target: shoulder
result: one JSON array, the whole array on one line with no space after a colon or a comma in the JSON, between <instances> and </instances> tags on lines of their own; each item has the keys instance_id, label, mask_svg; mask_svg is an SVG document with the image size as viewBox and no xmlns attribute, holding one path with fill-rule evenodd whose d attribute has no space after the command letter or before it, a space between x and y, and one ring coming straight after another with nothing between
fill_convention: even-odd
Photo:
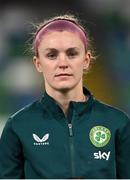
<instances>
[{"instance_id":1,"label":"shoulder","mask_svg":"<svg viewBox=\"0 0 130 180\"><path fill-rule=\"evenodd\" d=\"M25 106L10 116L8 120L7 119L7 123L14 125L18 123L20 124L21 123L26 123L32 121L30 120L34 118L33 117L41 113L42 111L42 107L40 101L41 100L37 100L37 101L31 103Z\"/></svg>"},{"instance_id":2,"label":"shoulder","mask_svg":"<svg viewBox=\"0 0 130 180\"><path fill-rule=\"evenodd\" d=\"M44 114L43 109L43 107L41 103L41 100L37 100L37 101L31 103L25 106L19 110L15 113L10 116L6 122L4 127L2 131L2 137L4 137L6 138L7 136L21 138L26 139L27 136L28 138L28 133L32 133L32 129L33 130L37 129L37 126L39 129L39 122L41 123L43 119ZM40 126L41 128L41 125Z\"/></svg>"},{"instance_id":3,"label":"shoulder","mask_svg":"<svg viewBox=\"0 0 130 180\"><path fill-rule=\"evenodd\" d=\"M106 117L110 119L112 119L112 120L117 122L118 120L118 123L126 123L124 124L129 123L130 125L130 118L128 114L122 110L118 108L113 106L100 101L95 99L94 104L94 108L95 112L99 113L100 115L100 113L104 115Z\"/></svg>"}]
</instances>

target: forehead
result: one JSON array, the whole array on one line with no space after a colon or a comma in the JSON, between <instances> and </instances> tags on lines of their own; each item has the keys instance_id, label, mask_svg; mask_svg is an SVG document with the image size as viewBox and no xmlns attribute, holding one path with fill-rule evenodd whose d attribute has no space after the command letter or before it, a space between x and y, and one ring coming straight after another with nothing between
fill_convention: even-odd
<instances>
[{"instance_id":1,"label":"forehead","mask_svg":"<svg viewBox=\"0 0 130 180\"><path fill-rule=\"evenodd\" d=\"M41 49L48 48L61 48L76 47L84 48L84 44L80 38L75 32L63 31L52 31L54 32L49 32L43 36L40 43L38 48L40 49L43 48Z\"/></svg>"}]
</instances>

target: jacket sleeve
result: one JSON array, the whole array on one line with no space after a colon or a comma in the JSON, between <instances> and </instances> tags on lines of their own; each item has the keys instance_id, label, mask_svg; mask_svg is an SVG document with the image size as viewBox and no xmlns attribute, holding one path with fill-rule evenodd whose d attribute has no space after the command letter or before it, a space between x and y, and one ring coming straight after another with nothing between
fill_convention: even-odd
<instances>
[{"instance_id":1,"label":"jacket sleeve","mask_svg":"<svg viewBox=\"0 0 130 180\"><path fill-rule=\"evenodd\" d=\"M12 122L11 119L9 119L6 124L2 133L0 141L0 178L3 179L17 179L24 178L24 162L23 158L22 147L19 139L13 130L12 126Z\"/></svg>"},{"instance_id":2,"label":"jacket sleeve","mask_svg":"<svg viewBox=\"0 0 130 180\"><path fill-rule=\"evenodd\" d=\"M122 128L119 133L119 141L117 149L117 178L122 179L130 179L130 120L126 115L125 118L125 122L126 122L124 126Z\"/></svg>"}]
</instances>

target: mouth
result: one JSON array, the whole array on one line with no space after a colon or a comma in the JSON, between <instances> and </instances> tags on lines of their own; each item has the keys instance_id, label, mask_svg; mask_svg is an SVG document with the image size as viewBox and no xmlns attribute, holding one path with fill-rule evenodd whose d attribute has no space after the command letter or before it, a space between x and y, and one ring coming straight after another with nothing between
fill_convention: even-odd
<instances>
[{"instance_id":1,"label":"mouth","mask_svg":"<svg viewBox=\"0 0 130 180\"><path fill-rule=\"evenodd\" d=\"M63 74L58 74L54 76L56 77L67 77L72 76L72 74L62 73Z\"/></svg>"}]
</instances>

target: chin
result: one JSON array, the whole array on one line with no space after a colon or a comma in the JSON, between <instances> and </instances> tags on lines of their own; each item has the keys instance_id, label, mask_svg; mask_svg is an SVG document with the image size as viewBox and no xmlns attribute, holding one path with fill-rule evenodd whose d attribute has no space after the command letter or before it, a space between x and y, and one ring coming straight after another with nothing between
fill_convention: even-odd
<instances>
[{"instance_id":1,"label":"chin","mask_svg":"<svg viewBox=\"0 0 130 180\"><path fill-rule=\"evenodd\" d=\"M66 93L74 88L76 86L69 85L65 85L63 86L59 86L55 88L56 90L62 92L62 93Z\"/></svg>"},{"instance_id":2,"label":"chin","mask_svg":"<svg viewBox=\"0 0 130 180\"><path fill-rule=\"evenodd\" d=\"M59 91L63 93L67 93L70 89L71 88L63 87L65 88L60 88Z\"/></svg>"}]
</instances>

